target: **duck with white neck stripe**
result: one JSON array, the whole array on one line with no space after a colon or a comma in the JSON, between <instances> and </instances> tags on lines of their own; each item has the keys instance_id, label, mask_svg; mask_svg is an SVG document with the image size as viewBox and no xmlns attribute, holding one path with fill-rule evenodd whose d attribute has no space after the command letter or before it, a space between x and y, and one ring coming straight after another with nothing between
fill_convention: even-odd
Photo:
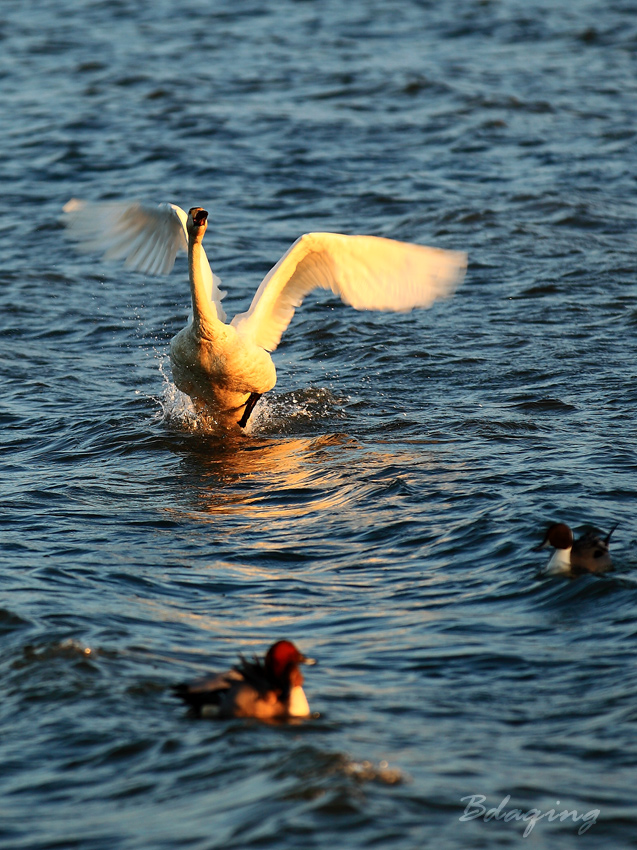
<instances>
[{"instance_id":1,"label":"duck with white neck stripe","mask_svg":"<svg viewBox=\"0 0 637 850\"><path fill-rule=\"evenodd\" d=\"M555 523L549 527L541 544L532 550L537 551L552 547L554 551L543 573L547 575L563 574L573 576L582 575L588 573L604 573L613 569L609 548L610 537L617 526L617 523L604 538L597 530L588 530L576 541L569 526L563 523Z\"/></svg>"}]
</instances>

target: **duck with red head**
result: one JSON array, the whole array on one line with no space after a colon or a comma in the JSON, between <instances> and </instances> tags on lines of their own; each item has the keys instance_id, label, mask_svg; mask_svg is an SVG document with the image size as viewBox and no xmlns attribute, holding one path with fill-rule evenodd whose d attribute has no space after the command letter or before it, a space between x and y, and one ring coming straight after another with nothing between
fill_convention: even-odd
<instances>
[{"instance_id":1,"label":"duck with red head","mask_svg":"<svg viewBox=\"0 0 637 850\"><path fill-rule=\"evenodd\" d=\"M568 575L572 577L589 573L603 573L613 569L609 548L610 537L617 526L616 524L605 537L600 537L600 532L591 528L575 541L572 531L569 526L563 523L555 523L549 527L541 544L532 550L539 551L545 548L553 548L554 552L543 572L548 575L561 574Z\"/></svg>"},{"instance_id":2,"label":"duck with red head","mask_svg":"<svg viewBox=\"0 0 637 850\"><path fill-rule=\"evenodd\" d=\"M200 717L211 716L222 718L249 717L266 720L306 717L310 714L309 705L303 689L304 678L299 668L300 664L315 665L315 660L304 656L293 643L282 639L271 646L263 659L255 657L250 661L240 656L240 662L232 670L212 676L201 678L174 686L173 691L190 707L192 715Z\"/></svg>"}]
</instances>

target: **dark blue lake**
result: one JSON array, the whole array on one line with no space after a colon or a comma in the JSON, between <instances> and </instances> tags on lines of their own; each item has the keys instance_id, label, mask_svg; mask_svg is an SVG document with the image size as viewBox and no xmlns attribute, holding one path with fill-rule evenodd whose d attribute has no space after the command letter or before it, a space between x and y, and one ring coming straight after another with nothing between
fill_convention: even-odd
<instances>
[{"instance_id":1,"label":"dark blue lake","mask_svg":"<svg viewBox=\"0 0 637 850\"><path fill-rule=\"evenodd\" d=\"M637 16L633 0L353 0L257 1L3 0L0 10L0 425L0 674L0 846L5 850L155 850L233 848L552 848L637 847L634 780L637 763L637 289L635 285L637 122ZM279 378L244 438L225 439L201 426L172 384L167 347L190 311L186 259L167 277L151 278L73 249L59 221L63 204L73 197L204 205L211 213L205 248L227 291L226 312L246 310L261 278L301 233L314 230L372 234L469 252L468 276L453 299L407 314L359 313L324 291L306 299L274 356ZM313 719L295 725L191 720L169 691L170 683L229 665L285 636L320 661L305 677ZM617 530L611 539L616 572L573 580L538 576L547 558L530 550L554 520Z\"/></svg>"}]
</instances>

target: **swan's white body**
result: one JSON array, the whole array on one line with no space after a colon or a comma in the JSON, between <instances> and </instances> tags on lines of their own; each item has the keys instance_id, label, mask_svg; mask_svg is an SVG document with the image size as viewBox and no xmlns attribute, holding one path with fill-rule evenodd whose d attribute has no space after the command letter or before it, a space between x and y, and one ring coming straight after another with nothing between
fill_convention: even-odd
<instances>
[{"instance_id":1,"label":"swan's white body","mask_svg":"<svg viewBox=\"0 0 637 850\"><path fill-rule=\"evenodd\" d=\"M171 343L171 362L175 384L199 406L209 408L216 419L227 425L234 424L251 395L257 396L275 387L276 371L269 353L275 350L294 313L308 293L318 287L331 290L355 309L405 312L417 307L426 308L439 298L450 296L464 277L467 260L464 253L433 248L371 236L348 236L332 233L309 233L301 236L271 270L260 285L247 312L236 315L229 325L221 303L223 295L212 272L201 242L206 229L176 205L164 204L154 207L136 203L90 203L73 200L64 207L66 228L82 250L103 252L106 259L123 259L130 268L149 274L167 274L172 269L178 250L188 250L193 317L191 324L178 333Z\"/></svg>"}]
</instances>

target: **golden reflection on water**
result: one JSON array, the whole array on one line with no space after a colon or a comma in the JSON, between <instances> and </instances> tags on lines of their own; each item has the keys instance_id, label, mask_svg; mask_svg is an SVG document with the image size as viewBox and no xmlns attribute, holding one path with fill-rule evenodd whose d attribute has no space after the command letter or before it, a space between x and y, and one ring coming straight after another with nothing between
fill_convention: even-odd
<instances>
[{"instance_id":1,"label":"golden reflection on water","mask_svg":"<svg viewBox=\"0 0 637 850\"><path fill-rule=\"evenodd\" d=\"M431 521L440 535L445 533L440 514L448 524L454 506L439 499L446 491L455 492L451 484L461 479L470 481L473 471L454 455L453 446L432 445L429 440L394 445L388 441L381 450L366 446L347 434L337 433L314 437L240 438L220 441L198 440L188 444L188 452L183 452L179 480L184 500L168 509L182 518L186 516L199 522L222 515L232 519L232 524L224 526L224 534L240 533L249 524L275 522L279 533L289 530L295 539L301 532L301 523L307 518L331 520L335 515L357 532L373 532L377 523L422 521L430 510L425 488L431 488L437 497L431 501ZM250 545L263 549L281 546L271 542L269 533L251 539ZM377 512L382 508L382 522Z\"/></svg>"},{"instance_id":2,"label":"golden reflection on water","mask_svg":"<svg viewBox=\"0 0 637 850\"><path fill-rule=\"evenodd\" d=\"M333 456L328 464L324 463L328 452L348 453L361 450L359 444L347 435L331 435L317 438L291 438L271 440L255 440L227 443L208 454L196 453L183 458L186 477L196 494L197 511L206 514L235 514L258 515L260 519L283 519L313 512L331 511L344 506L356 495L357 483L345 458L342 463L335 463Z\"/></svg>"},{"instance_id":3,"label":"golden reflection on water","mask_svg":"<svg viewBox=\"0 0 637 850\"><path fill-rule=\"evenodd\" d=\"M165 580L200 584L204 591L209 573L211 599L216 597L215 582L229 583L243 600L228 619L228 602L219 597L219 611L213 603L198 610L186 609L176 600L145 598L155 619L188 623L245 652L264 650L263 634L289 629L293 639L298 628L300 607L305 625L313 620L317 597L340 594L348 598L370 593L387 582L387 546L380 539L359 537L391 525L414 522L439 541L445 533L444 504L438 500L450 481L471 474L450 447L433 446L428 441L367 446L346 434L338 433L313 437L242 438L235 440L197 439L181 445L180 482L183 500L168 509L179 518L212 525L209 567L199 564L194 576L187 558L179 559ZM401 611L408 620L439 619L445 612L420 600L413 612L411 595L417 586L422 596L444 599L444 588L451 575L444 569L429 573L423 557L429 550L428 540L420 540L413 551L401 550L401 568L414 558L414 576L408 587L397 584L396 592L409 592L410 600ZM308 579L296 570L297 543L312 550L312 597L300 602L298 593L287 593ZM336 570L344 550L349 564L368 569L364 582L358 572ZM227 559L233 538L241 539L247 551L236 560ZM290 558L269 558L266 566L254 563L253 556L271 551ZM429 484L439 492L430 509L424 489ZM365 620L384 619L384 612L371 609L365 613ZM205 660L200 647L193 651L195 664ZM392 493L396 481L410 489L406 494L400 486ZM311 516L311 527L302 525Z\"/></svg>"}]
</instances>

